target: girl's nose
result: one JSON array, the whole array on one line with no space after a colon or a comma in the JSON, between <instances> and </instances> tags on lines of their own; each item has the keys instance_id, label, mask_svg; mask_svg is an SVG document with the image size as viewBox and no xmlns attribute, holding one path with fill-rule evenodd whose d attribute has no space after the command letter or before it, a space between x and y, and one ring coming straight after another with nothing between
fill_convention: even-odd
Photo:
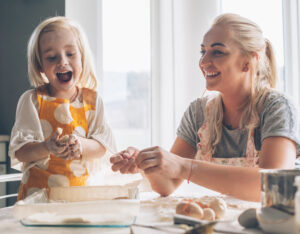
<instances>
[{"instance_id":1,"label":"girl's nose","mask_svg":"<svg viewBox=\"0 0 300 234\"><path fill-rule=\"evenodd\" d=\"M68 65L68 60L67 56L63 55L60 56L59 65L62 66Z\"/></svg>"}]
</instances>

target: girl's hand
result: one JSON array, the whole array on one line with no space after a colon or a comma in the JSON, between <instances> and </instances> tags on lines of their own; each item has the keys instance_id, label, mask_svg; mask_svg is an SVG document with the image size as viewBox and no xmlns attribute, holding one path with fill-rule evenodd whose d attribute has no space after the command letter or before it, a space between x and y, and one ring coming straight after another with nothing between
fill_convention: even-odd
<instances>
[{"instance_id":1,"label":"girl's hand","mask_svg":"<svg viewBox=\"0 0 300 234\"><path fill-rule=\"evenodd\" d=\"M127 149L120 152L114 155L110 158L110 162L114 165L112 165L112 170L115 171L119 171L122 173L138 173L139 171L135 163L135 158L139 152L138 149L137 149L133 147L128 147Z\"/></svg>"},{"instance_id":2,"label":"girl's hand","mask_svg":"<svg viewBox=\"0 0 300 234\"><path fill-rule=\"evenodd\" d=\"M45 141L45 144L49 152L54 155L61 157L66 157L68 154L68 144L63 144L59 143L59 137L61 133L60 129L56 129L56 130L52 135L52 136Z\"/></svg>"},{"instance_id":3,"label":"girl's hand","mask_svg":"<svg viewBox=\"0 0 300 234\"><path fill-rule=\"evenodd\" d=\"M68 145L68 151L66 160L80 159L82 155L83 151L83 148L80 140L79 137L73 134L69 135L67 136L69 136Z\"/></svg>"},{"instance_id":4,"label":"girl's hand","mask_svg":"<svg viewBox=\"0 0 300 234\"><path fill-rule=\"evenodd\" d=\"M154 146L156 147L147 148L139 152L135 160L136 165L139 169L143 170L146 175L149 174L155 173L164 175L165 177L172 178L172 179L180 177L181 170L181 166L180 159L179 157L161 148L162 147Z\"/></svg>"}]
</instances>

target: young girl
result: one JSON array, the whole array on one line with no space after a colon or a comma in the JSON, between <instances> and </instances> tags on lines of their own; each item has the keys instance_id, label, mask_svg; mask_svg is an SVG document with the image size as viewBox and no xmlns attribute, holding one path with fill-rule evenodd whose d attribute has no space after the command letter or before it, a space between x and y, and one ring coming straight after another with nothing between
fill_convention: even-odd
<instances>
[{"instance_id":1,"label":"young girl","mask_svg":"<svg viewBox=\"0 0 300 234\"><path fill-rule=\"evenodd\" d=\"M105 121L103 103L96 91L97 82L93 68L88 44L80 27L70 20L64 17L53 17L42 22L34 31L28 43L28 67L30 83L36 88L25 92L21 97L17 107L15 124L12 130L9 151L13 168L23 171L23 176L19 191L18 200L23 199L39 189L57 186L84 186L90 174L89 165L107 153L115 152L115 145L111 130Z\"/></svg>"}]
</instances>

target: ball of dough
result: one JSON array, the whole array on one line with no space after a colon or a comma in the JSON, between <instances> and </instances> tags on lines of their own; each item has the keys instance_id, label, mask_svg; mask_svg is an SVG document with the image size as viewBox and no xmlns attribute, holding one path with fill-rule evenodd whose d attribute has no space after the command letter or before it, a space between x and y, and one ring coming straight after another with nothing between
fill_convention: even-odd
<instances>
[{"instance_id":1,"label":"ball of dough","mask_svg":"<svg viewBox=\"0 0 300 234\"><path fill-rule=\"evenodd\" d=\"M216 217L214 210L210 208L204 208L203 211L203 219L206 220L210 221L214 221Z\"/></svg>"},{"instance_id":2,"label":"ball of dough","mask_svg":"<svg viewBox=\"0 0 300 234\"><path fill-rule=\"evenodd\" d=\"M69 139L69 135L66 135L62 137L58 140L58 145L60 146L64 146L68 143Z\"/></svg>"},{"instance_id":3,"label":"ball of dough","mask_svg":"<svg viewBox=\"0 0 300 234\"><path fill-rule=\"evenodd\" d=\"M224 217L225 214L227 210L227 206L225 201L221 198L217 198L216 196L216 198L212 200L209 204L209 208L213 209L215 213L217 219L218 217L218 219Z\"/></svg>"},{"instance_id":4,"label":"ball of dough","mask_svg":"<svg viewBox=\"0 0 300 234\"><path fill-rule=\"evenodd\" d=\"M179 214L188 216L200 219L204 218L203 217L203 209L194 202L185 201L181 201L176 207L176 213Z\"/></svg>"}]
</instances>

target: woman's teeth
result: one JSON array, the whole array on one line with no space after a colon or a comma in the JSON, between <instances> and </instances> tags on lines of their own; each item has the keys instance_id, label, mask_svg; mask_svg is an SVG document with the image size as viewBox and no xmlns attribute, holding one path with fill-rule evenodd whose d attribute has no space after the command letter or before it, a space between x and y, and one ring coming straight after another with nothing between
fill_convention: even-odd
<instances>
[{"instance_id":1,"label":"woman's teeth","mask_svg":"<svg viewBox=\"0 0 300 234\"><path fill-rule=\"evenodd\" d=\"M215 77L219 75L221 73L219 72L206 72L206 77Z\"/></svg>"}]
</instances>

